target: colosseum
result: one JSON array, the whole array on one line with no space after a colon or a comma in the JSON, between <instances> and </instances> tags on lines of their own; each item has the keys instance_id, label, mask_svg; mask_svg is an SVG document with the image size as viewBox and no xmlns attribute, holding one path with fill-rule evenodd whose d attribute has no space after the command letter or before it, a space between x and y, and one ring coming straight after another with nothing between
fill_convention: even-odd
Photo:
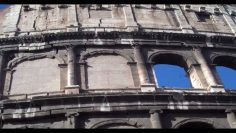
<instances>
[{"instance_id":1,"label":"colosseum","mask_svg":"<svg viewBox=\"0 0 236 133\"><path fill-rule=\"evenodd\" d=\"M81 128L85 129L98 128L177 128L236 128L236 90L230 90L225 87L216 69L217 65L236 69L236 5L215 4L209 5L197 4L193 5L183 4L152 4L148 5L138 4L34 4L23 4L21 5L11 5L4 9L0 9L0 99L0 127L4 129L9 128ZM158 80L155 75L154 68L156 64L169 64L178 66L184 69L191 83L191 87L187 88L165 87L158 85Z\"/></svg>"}]
</instances>

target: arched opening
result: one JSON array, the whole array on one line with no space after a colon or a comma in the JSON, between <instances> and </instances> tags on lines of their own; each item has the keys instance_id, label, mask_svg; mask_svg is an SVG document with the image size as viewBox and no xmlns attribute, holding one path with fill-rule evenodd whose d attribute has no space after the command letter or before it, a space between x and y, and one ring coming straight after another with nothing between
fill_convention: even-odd
<instances>
[{"instance_id":1,"label":"arched opening","mask_svg":"<svg viewBox=\"0 0 236 133\"><path fill-rule=\"evenodd\" d=\"M213 62L214 65L215 63L215 68L217 72L217 74L216 74L222 83L224 85L225 89L229 89L236 90L236 81L235 83L236 79L236 59L235 57L227 56L222 56L215 58Z\"/></svg>"},{"instance_id":2,"label":"arched opening","mask_svg":"<svg viewBox=\"0 0 236 133\"><path fill-rule=\"evenodd\" d=\"M165 87L182 88L191 88L192 86L190 81L189 76L187 72L188 68L187 64L183 58L182 56L174 54L159 54L161 55L157 55L153 60L153 61L155 65L153 67L155 75L156 82L159 87Z\"/></svg>"},{"instance_id":3,"label":"arched opening","mask_svg":"<svg viewBox=\"0 0 236 133\"><path fill-rule=\"evenodd\" d=\"M188 128L196 128L201 129L202 128L213 129L214 128L213 125L203 122L189 122L187 123L180 126L179 125L179 129Z\"/></svg>"}]
</instances>

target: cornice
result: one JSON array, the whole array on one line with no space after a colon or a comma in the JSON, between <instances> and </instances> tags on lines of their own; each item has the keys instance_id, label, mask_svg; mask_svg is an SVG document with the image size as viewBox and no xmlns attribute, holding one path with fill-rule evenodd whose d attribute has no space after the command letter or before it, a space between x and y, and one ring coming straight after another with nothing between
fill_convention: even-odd
<instances>
[{"instance_id":1,"label":"cornice","mask_svg":"<svg viewBox=\"0 0 236 133\"><path fill-rule=\"evenodd\" d=\"M103 32L83 31L79 31L77 32L72 32L50 33L44 33L40 35L32 35L20 36L5 38L0 38L0 47L5 45L22 44L32 43L49 42L66 40L87 39L140 39L146 39L162 41L171 42L176 42L176 41L193 44L202 44L206 43L219 44L219 45L224 44L228 44L232 45L236 43L235 39L236 37L222 36L208 36L200 34L196 34L176 33L152 32L144 32L140 31L132 32L121 32L117 31L109 32Z\"/></svg>"},{"instance_id":2,"label":"cornice","mask_svg":"<svg viewBox=\"0 0 236 133\"><path fill-rule=\"evenodd\" d=\"M125 110L137 110L137 108L140 110L145 110L149 109L151 110L155 109L166 110L220 110L222 111L230 109L232 110L236 110L235 105L235 100L236 95L232 93L226 94L212 94L214 93L201 95L203 94L169 93L164 93L160 94L156 93L144 93L140 94L105 94L96 94L90 95L86 94L82 95L74 95L54 96L34 97L36 98L14 101L16 100L3 100L0 104L2 113L0 114L4 120L9 119L14 119L33 118L37 117L53 115L62 113L66 113L69 109L74 109L80 112L86 112L95 111L102 112L100 108L107 107L113 111L122 111L125 107ZM35 114L29 117L28 113ZM109 106L107 106L103 103L109 103ZM31 109L33 112L26 112ZM74 105L81 105L75 107ZM67 108L60 108L64 106ZM17 115L19 117L13 117ZM214 102L217 100L217 103ZM119 104L119 107L116 106ZM124 103L123 101L127 101Z\"/></svg>"}]
</instances>

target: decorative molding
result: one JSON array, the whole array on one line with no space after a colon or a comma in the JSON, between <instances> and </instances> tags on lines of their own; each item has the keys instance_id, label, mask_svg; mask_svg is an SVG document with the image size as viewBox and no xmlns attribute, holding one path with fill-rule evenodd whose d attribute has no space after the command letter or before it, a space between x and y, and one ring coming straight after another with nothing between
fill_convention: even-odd
<instances>
[{"instance_id":1,"label":"decorative molding","mask_svg":"<svg viewBox=\"0 0 236 133\"><path fill-rule=\"evenodd\" d=\"M129 63L130 62L134 62L134 59L128 55L125 54L119 51L115 50L98 50L100 51L95 51L87 53L86 52L83 56L82 54L79 62L83 62L84 61L91 56L100 55L108 54L119 55L127 59Z\"/></svg>"},{"instance_id":2,"label":"decorative molding","mask_svg":"<svg viewBox=\"0 0 236 133\"><path fill-rule=\"evenodd\" d=\"M232 57L236 59L236 54L234 53L230 53L220 52L221 53L216 52L218 53L214 52L212 54L211 52L210 58L210 62L208 62L212 64L215 59L219 57Z\"/></svg>"},{"instance_id":3,"label":"decorative molding","mask_svg":"<svg viewBox=\"0 0 236 133\"><path fill-rule=\"evenodd\" d=\"M38 35L33 35L19 36L4 38L0 38L0 47L7 47L4 45L9 45L15 48L16 46L16 48L20 46L24 44L37 43L41 43L43 42L47 44L47 43L60 41L69 40L76 40L80 39L84 40L83 42L91 41L93 39L102 39L100 40L109 39L116 40L121 39L125 40L126 39L130 39L134 40L138 39L155 40L156 40L155 45L159 43L164 42L168 43L177 42L181 43L182 44L177 46L202 47L206 47L206 43L210 43L214 45L212 46L219 47L227 47L227 48L231 47L231 48L235 47L236 41L236 37L224 36L209 36L200 34L180 33L176 33L154 32L142 32L142 31L124 32L115 31L109 32L104 32L84 31L79 31L77 32L69 32L49 33L45 33ZM63 44L59 46L68 45L70 44L65 43ZM79 45L77 44L71 44L74 45ZM140 40L140 44L142 41ZM86 45L86 43L83 44Z\"/></svg>"},{"instance_id":4,"label":"decorative molding","mask_svg":"<svg viewBox=\"0 0 236 133\"><path fill-rule=\"evenodd\" d=\"M59 64L66 64L66 61L62 58L55 54L51 53L43 53L41 54L37 54L29 55L25 56L27 55L20 57L16 57L10 61L9 61L7 65L7 69L11 70L13 68L19 64L25 61L40 59L45 58L49 58L51 59L56 58L59 62Z\"/></svg>"},{"instance_id":5,"label":"decorative molding","mask_svg":"<svg viewBox=\"0 0 236 133\"><path fill-rule=\"evenodd\" d=\"M161 55L166 54L171 54L179 56L181 56L188 66L189 67L193 64L199 64L196 59L192 56L187 56L189 55L182 53L184 52L169 51L157 51L159 52L155 52L150 55L149 56L147 60L150 64L151 64L155 63L153 62L154 58L158 57L156 56L163 54Z\"/></svg>"}]
</instances>

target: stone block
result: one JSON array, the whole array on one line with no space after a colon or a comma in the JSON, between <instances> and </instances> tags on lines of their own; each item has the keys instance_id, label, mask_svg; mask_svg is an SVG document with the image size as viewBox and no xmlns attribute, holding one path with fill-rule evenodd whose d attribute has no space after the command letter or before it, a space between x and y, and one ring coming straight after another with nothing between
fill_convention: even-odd
<instances>
[{"instance_id":1,"label":"stone block","mask_svg":"<svg viewBox=\"0 0 236 133\"><path fill-rule=\"evenodd\" d=\"M156 91L156 87L155 84L144 84L142 85L141 86L141 92L155 92Z\"/></svg>"},{"instance_id":2,"label":"stone block","mask_svg":"<svg viewBox=\"0 0 236 133\"><path fill-rule=\"evenodd\" d=\"M224 94L225 90L223 86L224 85L216 85L214 86L210 86L209 85L208 90L210 90L210 92L223 92Z\"/></svg>"},{"instance_id":3,"label":"stone block","mask_svg":"<svg viewBox=\"0 0 236 133\"><path fill-rule=\"evenodd\" d=\"M78 85L75 85L71 86L66 86L65 89L65 94L79 94L79 90L80 86Z\"/></svg>"}]
</instances>

